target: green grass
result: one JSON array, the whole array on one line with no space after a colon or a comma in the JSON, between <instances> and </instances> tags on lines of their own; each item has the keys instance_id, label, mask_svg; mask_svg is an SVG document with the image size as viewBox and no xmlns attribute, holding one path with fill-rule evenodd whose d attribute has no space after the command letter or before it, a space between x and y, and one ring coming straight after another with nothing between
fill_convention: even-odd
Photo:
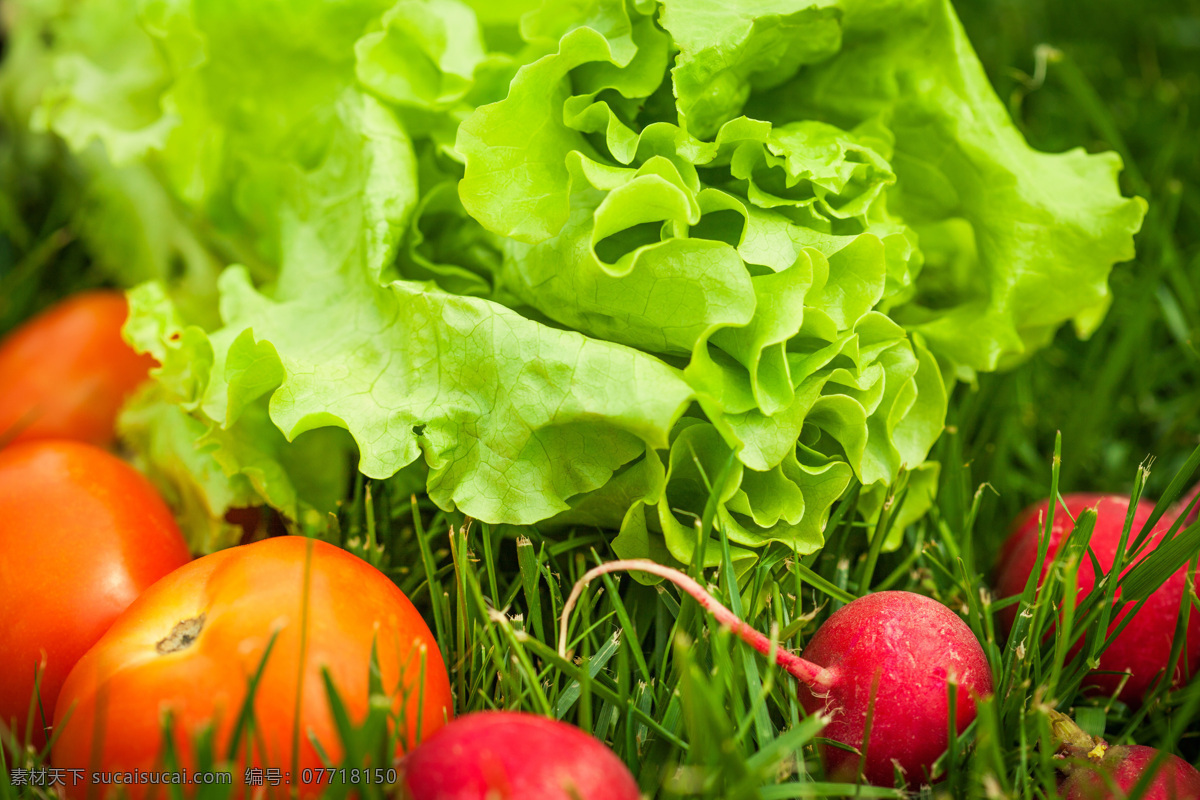
<instances>
[{"instance_id":1,"label":"green grass","mask_svg":"<svg viewBox=\"0 0 1200 800\"><path fill-rule=\"evenodd\" d=\"M976 0L955 4L1000 96L1007 99L1015 120L1033 146L1054 152L1081 145L1091 150L1115 150L1124 157L1123 190L1147 197L1151 209L1137 241L1138 260L1117 267L1110 282L1115 300L1103 326L1085 343L1065 329L1047 349L1015 371L982 377L978 393L961 389L952 404L975 481L989 481L1001 489L996 509L1002 519L1045 491L1049 474L1048 454L1057 430L1063 433L1063 483L1069 489L1129 490L1136 463L1151 455L1158 459L1149 484L1150 495L1159 494L1196 442L1200 427L1200 350L1200 135L1200 4L1193 0L1145 5L1109 0L1090 3L1084 19L1076 4L1063 0ZM1062 54L1039 74L1036 48L1050 44Z\"/></svg>"},{"instance_id":2,"label":"green grass","mask_svg":"<svg viewBox=\"0 0 1200 800\"><path fill-rule=\"evenodd\" d=\"M556 654L555 625L574 580L602 558L602 536L544 538L535 530L477 525L392 492L393 485L381 484L342 510L343 543L357 550L373 541L378 564L435 620L436 636L456 685L458 712L517 707L570 721L606 740L629 765L648 795L666 798L778 798L853 795L864 797L898 796L896 791L825 782L812 745L819 740L821 722L804 716L792 679L742 645L678 592L607 577L585 592L568 622L569 660ZM1102 588L1085 598L1056 634L1045 598L1073 597L1074 573L1095 517L1081 514L1074 539L1035 598L1032 584L1022 602L1034 612L1007 644L998 636L984 576L963 547L982 523L975 500L962 529L947 521L944 507L905 533L911 545L925 541L914 560L900 551L882 555L874 586L919 590L966 612L992 663L998 695L981 706L977 723L955 742L943 763L939 795L982 797L996 790L1009 797L1053 797L1055 778L1048 711L1055 707L1074 712L1086 729L1116 741L1137 741L1176 751L1189 731L1200 700L1200 681L1178 691L1159 690L1141 711L1101 697L1070 705L1087 670L1085 659L1102 648L1111 598ZM726 578L732 574L725 539L713 540L725 553L725 565L707 576L722 600L765 630L777 630L781 646L799 649L841 597L866 592L832 556L808 559L808 571L785 552L770 551L736 591ZM339 729L351 766L390 751L385 701L359 726L343 717ZM1121 584L1130 603L1140 581L1145 595L1196 552L1194 542L1182 555L1162 547ZM840 509L842 522L830 535L836 540L869 541L850 509ZM1066 630L1087 635L1084 651L1068 661ZM1162 504L1164 508L1200 461L1199 448ZM238 728L251 732L256 724L248 703ZM223 760L209 748L198 763L219 768ZM206 796L224 797L229 789L208 786ZM1195 525L1178 533L1180 542L1200 532ZM30 754L20 766L34 768L42 759ZM1053 465L1051 481L1061 486L1061 470ZM1017 641L1045 643L1023 652ZM855 559L862 563L868 551L859 545ZM16 794L0 782L0 798ZM364 796L383 796L378 787L369 787ZM331 703L342 705L330 686ZM344 797L347 786L329 793Z\"/></svg>"},{"instance_id":3,"label":"green grass","mask_svg":"<svg viewBox=\"0 0 1200 800\"><path fill-rule=\"evenodd\" d=\"M1159 3L1152 12L1123 0L1095 0L1085 11L1069 0L965 0L956 4L995 84L1031 143L1042 149L1114 149L1125 157L1124 188L1151 201L1135 261L1118 267L1111 280L1115 300L1106 321L1088 342L1062 330L1051 346L1014 370L956 388L948 427L934 454L943 465L938 503L892 553L879 550L883 536L856 516L853 490L836 507L823 552L800 558L775 546L734 586L725 542L701 519L699 535L726 554L725 566L704 574L724 602L763 630L776 630L781 646L799 650L829 613L854 596L884 588L915 590L960 609L986 649L999 691L943 760L944 781L922 796L1041 798L1056 796L1049 709L1070 712L1088 733L1164 748L1200 764L1200 680L1174 692L1162 688L1141 708L1078 695L1090 657L1102 649L1114 585L1097 591L1068 611L1070 621L1048 637L1050 604L1036 604L1022 636L1002 635L987 588L995 553L1018 509L1053 492L1114 491L1169 501L1194 481L1200 423L1200 2ZM398 482L360 483L339 514L339 542L387 572L426 614L450 670L459 713L495 708L523 709L564 719L605 739L634 772L646 795L663 798L792 798L840 795L895 796L894 790L826 784L813 748L820 736L819 722L805 718L791 678L745 647L674 590L608 577L590 586L568 622L570 659L559 658L555 638L563 600L584 570L612 557L606 533L584 529L551 535L533 528L482 525L439 510ZM9 166L0 169L5 185L20 185L22 226L0 225L0 332L63 293L101 280L87 270L60 208ZM1196 554L1199 529L1191 528L1125 578L1125 602L1147 591ZM354 759L386 749L386 713L377 709L362 726L342 725ZM43 756L9 746L0 769L0 799L47 792L11 786L10 770L43 764ZM1063 557L1038 598L1070 598L1077 562ZM1082 554L1094 517L1077 519L1072 552ZM1084 652L1070 659L1068 630L1086 635ZM210 786L206 798L228 791Z\"/></svg>"}]
</instances>

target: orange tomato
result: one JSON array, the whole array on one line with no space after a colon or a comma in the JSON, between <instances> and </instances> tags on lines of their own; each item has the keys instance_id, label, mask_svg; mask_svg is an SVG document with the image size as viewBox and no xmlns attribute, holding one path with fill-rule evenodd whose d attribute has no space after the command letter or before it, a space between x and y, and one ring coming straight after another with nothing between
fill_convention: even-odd
<instances>
[{"instance_id":1,"label":"orange tomato","mask_svg":"<svg viewBox=\"0 0 1200 800\"><path fill-rule=\"evenodd\" d=\"M43 744L41 710L49 723L61 684L77 660L91 647L124 609L153 582L189 561L188 548L167 507L146 479L120 459L91 445L66 441L44 441L13 445L0 451L0 723L13 726L23 740L36 671L44 660L40 687L41 709L35 707L34 743Z\"/></svg>"},{"instance_id":2,"label":"orange tomato","mask_svg":"<svg viewBox=\"0 0 1200 800\"><path fill-rule=\"evenodd\" d=\"M56 726L69 714L52 751L54 766L69 769L162 772L163 721L168 715L180 765L194 774L197 740L210 727L217 756L225 758L252 678L262 665L263 671L253 699L254 734L240 740L232 779L240 785L246 767L279 768L284 785L259 790L282 798L293 788L302 796L314 796L328 785L303 780L303 770L325 766L312 737L336 765L343 755L321 673L327 669L355 724L364 720L369 700L369 667L373 644L377 649L380 674L409 745L440 727L452 711L449 680L433 635L413 605L390 579L361 559L328 543L289 535L224 550L191 562L148 589L119 619L70 674L57 702ZM126 790L133 799L146 796L152 785L93 787L105 791ZM68 796L85 796L87 785L67 786Z\"/></svg>"},{"instance_id":3,"label":"orange tomato","mask_svg":"<svg viewBox=\"0 0 1200 800\"><path fill-rule=\"evenodd\" d=\"M124 295L118 292L102 290L81 293L69 298L25 323L0 342L0 442L55 438L75 439L104 447L113 442L115 419L126 397L147 377L148 370L156 363L151 357L137 354L122 340L120 331L129 313Z\"/></svg>"}]
</instances>

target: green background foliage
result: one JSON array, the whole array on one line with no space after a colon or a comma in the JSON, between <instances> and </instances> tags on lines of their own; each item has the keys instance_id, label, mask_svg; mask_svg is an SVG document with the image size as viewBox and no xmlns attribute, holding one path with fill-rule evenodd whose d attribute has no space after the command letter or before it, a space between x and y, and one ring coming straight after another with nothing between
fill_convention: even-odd
<instances>
[{"instance_id":1,"label":"green background foliage","mask_svg":"<svg viewBox=\"0 0 1200 800\"><path fill-rule=\"evenodd\" d=\"M823 549L798 559L790 548L771 543L734 584L736 548L710 528L727 461L716 455L690 478L704 513L690 568L718 564L707 576L730 605L765 630L774 625L782 645L799 649L827 614L857 594L887 588L920 590L962 612L984 644L1001 685L1015 689L982 708L979 720L944 761L945 782L927 794L961 797L1050 797L1055 792L1048 723L1039 702L1072 712L1084 728L1111 740L1162 746L1200 763L1200 725L1194 720L1200 685L1160 692L1142 709L1075 695L1081 672L1052 637L1040 653L1021 661L994 622L986 591L995 549L1019 509L1052 491L1141 491L1140 462L1153 455L1144 493L1158 498L1192 454L1200 434L1200 81L1200 4L1192 0L1143 4L1112 0L964 0L955 5L988 75L1018 128L1035 148L1055 153L1077 146L1123 156L1122 188L1151 202L1133 261L1118 266L1111 275L1112 304L1104 320L1086 341L1065 327L1025 363L954 387L945 432L930 455L942 464L936 506L918 522L859 515L857 492L833 502ZM323 501L337 512L323 533L385 570L423 608L451 669L459 712L504 706L549 714L580 725L608 741L634 771L647 795L666 798L787 798L850 794L854 789L824 784L813 748L818 726L803 719L791 681L711 623L688 599L625 579L595 584L571 619L572 660L555 655L555 628L563 597L589 564L612 555L612 538L583 519L568 527L464 524L461 514L442 512L421 493L425 475L403 473L385 483L358 477L348 499ZM12 201L0 211L0 331L73 289L106 281L101 254L84 246L72 223L74 198L46 191L77 182L62 152L39 154L51 176L25 173L12 155L17 132L5 130L0 175ZM465 233L459 246L479 259L450 265L430 247L414 246L402 259L406 269L451 281L463 298L479 294L481 262L498 266L503 256ZM147 220L161 246L193 255L173 268L203 285L206 263L169 222ZM0 776L0 798L32 793L11 786L9 769L41 764L41 757L8 750ZM417 101L453 110L463 88L450 77ZM379 726L344 732L357 758L380 745ZM242 386L244 425L270 428L248 382ZM247 307L258 300L245 274L226 277ZM451 199L435 190L422 201L431 210L458 214ZM232 491L258 491L269 484L251 468ZM245 359L256 358L255 342L227 343ZM162 436L187 423L175 418L154 427ZM230 464L255 464L255 454L231 454ZM896 796L888 789L861 789L858 797ZM215 450L238 446L235 427ZM183 336L181 347L204 348L200 338ZM1061 432L1061 464L1051 459ZM181 378L174 391L195 391ZM403 84L385 90L405 98Z\"/></svg>"}]
</instances>

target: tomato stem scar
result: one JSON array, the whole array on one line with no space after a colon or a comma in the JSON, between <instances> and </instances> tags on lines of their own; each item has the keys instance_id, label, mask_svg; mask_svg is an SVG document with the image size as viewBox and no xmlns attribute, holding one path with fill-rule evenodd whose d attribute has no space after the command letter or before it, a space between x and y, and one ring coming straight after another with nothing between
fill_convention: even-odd
<instances>
[{"instance_id":1,"label":"tomato stem scar","mask_svg":"<svg viewBox=\"0 0 1200 800\"><path fill-rule=\"evenodd\" d=\"M169 654L185 649L191 645L199 635L205 623L206 615L202 613L195 617L183 620L177 623L168 635L156 643L156 651L160 654Z\"/></svg>"}]
</instances>

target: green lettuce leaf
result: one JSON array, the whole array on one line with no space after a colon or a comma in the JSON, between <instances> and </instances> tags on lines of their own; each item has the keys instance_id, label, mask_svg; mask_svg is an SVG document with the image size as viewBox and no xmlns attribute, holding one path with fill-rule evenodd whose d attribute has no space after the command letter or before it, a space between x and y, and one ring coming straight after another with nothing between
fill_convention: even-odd
<instances>
[{"instance_id":1,"label":"green lettuce leaf","mask_svg":"<svg viewBox=\"0 0 1200 800\"><path fill-rule=\"evenodd\" d=\"M738 116L752 92L788 82L802 66L821 62L839 52L841 41L840 12L833 0L757 0L733 4L720 0L693 0L689 2L662 2L662 25L672 36L680 52L671 73L679 114L693 134L709 139L726 122Z\"/></svg>"},{"instance_id":2,"label":"green lettuce leaf","mask_svg":"<svg viewBox=\"0 0 1200 800\"><path fill-rule=\"evenodd\" d=\"M708 423L686 418L667 452L623 473L616 485L577 501L577 510L555 518L558 524L594 524L622 529L616 545L626 556L662 554L687 562L695 549L691 520L678 517L703 508L714 473L702 480L692 472L698 459L709 467L736 451L738 466L729 477L716 523L734 542L751 548L777 541L802 554L821 546L824 515L853 477L867 484L888 483L924 459L940 432L947 402L940 370L923 343L873 309L912 286L920 261L913 255L915 237L887 214L886 191L894 182L887 134L866 126L852 133L818 121L778 126L744 117L724 121L711 144L668 122L653 121L638 132L621 100L644 98L658 89L642 76L662 76L668 58L644 32L639 55L629 53L640 32L655 30L652 18L619 3L594 3L590 27L563 25L557 51L520 70L503 101L479 109L460 126L457 147L465 158L464 179L458 184L464 207L506 243L497 283L520 304L535 308L553 322L683 363L684 374ZM816 439L802 460L796 447L806 426ZM631 501L658 509L631 512Z\"/></svg>"},{"instance_id":3,"label":"green lettuce leaf","mask_svg":"<svg viewBox=\"0 0 1200 800\"><path fill-rule=\"evenodd\" d=\"M1061 154L1038 153L1028 145L1012 123L974 54L949 0L907 0L882 7L866 0L843 0L843 47L835 58L807 70L795 80L754 98L749 110L787 121L800 112L844 127L880 120L894 135L896 184L891 205L932 247L914 301L892 313L909 330L918 331L961 378L1012 365L1046 343L1064 320L1074 320L1082 336L1096 328L1110 300L1107 279L1113 263L1133 258L1133 235L1139 229L1147 205L1139 198L1122 198L1116 181L1122 162L1114 153L1090 155L1079 149Z\"/></svg>"},{"instance_id":4,"label":"green lettuce leaf","mask_svg":"<svg viewBox=\"0 0 1200 800\"><path fill-rule=\"evenodd\" d=\"M222 327L210 333L170 323L171 305L156 302L152 285L137 292L129 332L135 344L153 353L163 365L160 382L175 389L187 409L220 431L235 431L248 411L268 397L270 418L289 441L311 430L333 426L347 429L358 446L360 470L369 477L385 479L422 456L429 468L427 489L436 502L491 521L521 523L538 521L566 509L569 498L601 487L616 469L651 448L666 446L668 432L692 394L676 369L630 348L541 325L491 301L446 293L429 284L380 280L416 203L416 160L396 117L368 96L350 93L338 102L339 125L318 168L293 175L279 213L277 238L284 260L272 292L259 291L245 267L228 268L220 280ZM246 471L248 452L259 470L257 450L231 448L225 472Z\"/></svg>"},{"instance_id":5,"label":"green lettuce leaf","mask_svg":"<svg viewBox=\"0 0 1200 800\"><path fill-rule=\"evenodd\" d=\"M113 282L128 287L151 279L163 282L185 315L199 322L216 321L216 277L223 264L186 220L182 211L148 164L130 160L129 152L139 153L168 127L148 99L168 81L144 36L130 40L127 25L111 14L97 21L75 15L73 6L57 0L38 0L8 7L5 61L0 74L0 109L4 123L21 142L24 171L39 169L39 178L50 183L57 213L69 226L71 235L84 242L93 267ZM63 147L46 130L51 119L56 122L55 131L77 148L76 163L63 165ZM113 164L113 154L124 154L126 164Z\"/></svg>"},{"instance_id":6,"label":"green lettuce leaf","mask_svg":"<svg viewBox=\"0 0 1200 800\"><path fill-rule=\"evenodd\" d=\"M186 412L156 385L130 401L122 412L118 427L124 442L132 448L135 465L144 472L172 507L194 553L204 554L239 543L244 529L227 521L227 513L236 509L268 505L277 510L295 529L321 533L344 495L350 472L349 453L353 445L341 430L332 427L313 431L289 443L271 420L265 403L254 403L231 427L223 428Z\"/></svg>"}]
</instances>

